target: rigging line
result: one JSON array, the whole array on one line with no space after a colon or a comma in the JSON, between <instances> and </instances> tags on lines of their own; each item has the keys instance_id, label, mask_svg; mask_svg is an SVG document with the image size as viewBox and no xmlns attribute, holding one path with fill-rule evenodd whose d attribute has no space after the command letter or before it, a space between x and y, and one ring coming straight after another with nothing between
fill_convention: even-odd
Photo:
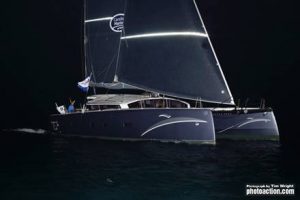
<instances>
[{"instance_id":1,"label":"rigging line","mask_svg":"<svg viewBox=\"0 0 300 200\"><path fill-rule=\"evenodd\" d=\"M109 66L108 64L108 68L103 67L103 70L96 75L99 76L100 76L105 73L104 78L104 80L106 76L107 78L107 74L109 70L110 69L113 62L117 54L115 53L111 60ZM97 80L96 82L96 76L94 72L94 68L92 63L89 65L91 65L91 69L94 76L93 75L94 79L93 79L96 84ZM92 56L90 54L89 57L90 62L92 62L92 58L91 60ZM90 44L89 46L89 50L90 52L92 51L91 48L92 48Z\"/></svg>"},{"instance_id":2,"label":"rigging line","mask_svg":"<svg viewBox=\"0 0 300 200\"><path fill-rule=\"evenodd\" d=\"M87 20L83 21L86 22L84 24L86 28L86 25L85 24L86 23L100 21L107 21L112 19L114 17L102 17L104 18L99 18ZM104 67L104 70L98 75L100 75L106 71L106 74L104 77L108 76L107 75L108 70L109 70L112 63L115 57L115 55L114 55L112 60L107 71L106 70ZM93 66L91 63L92 72L94 75L94 82L96 82L96 79ZM89 46L90 51L91 50L91 46ZM91 61L91 54L89 57ZM87 73L87 68L86 70L86 75Z\"/></svg>"},{"instance_id":3,"label":"rigging line","mask_svg":"<svg viewBox=\"0 0 300 200\"><path fill-rule=\"evenodd\" d=\"M85 44L84 38L85 40L85 22L84 24L85 16L85 12L86 14L85 9L86 9L85 4L85 0L83 2L83 13L80 14L82 14L81 19L84 19L82 20L83 28L81 28L80 35L83 40L84 41L80 44L83 45L80 49L80 54L82 59L83 58L82 62L81 60L81 65L83 65L82 68L83 66L82 73L84 77L86 74L85 53L85 46L84 42Z\"/></svg>"},{"instance_id":4,"label":"rigging line","mask_svg":"<svg viewBox=\"0 0 300 200\"><path fill-rule=\"evenodd\" d=\"M93 72L91 72L93 76L92 76L94 80L95 83L96 81L96 77L94 71L94 67L92 63L91 66L91 71Z\"/></svg>"},{"instance_id":5,"label":"rigging line","mask_svg":"<svg viewBox=\"0 0 300 200\"><path fill-rule=\"evenodd\" d=\"M121 38L123 37L126 35L125 26L125 14L127 10L127 0L125 0L124 11L123 10L124 15L124 19L123 26L122 35L120 36L123 36L119 39L123 39ZM125 42L127 49L128 47L128 43L126 39Z\"/></svg>"},{"instance_id":6,"label":"rigging line","mask_svg":"<svg viewBox=\"0 0 300 200\"><path fill-rule=\"evenodd\" d=\"M117 53L115 53L109 65L108 64L108 68L104 69L100 74L100 75L105 72L105 74L103 78L104 81L105 79L106 78L108 73L111 68L112 64L114 61L117 55Z\"/></svg>"},{"instance_id":7,"label":"rigging line","mask_svg":"<svg viewBox=\"0 0 300 200\"><path fill-rule=\"evenodd\" d=\"M94 71L94 68L92 59L90 54L89 52L88 56L90 61L89 64L91 71L94 82L96 82L96 75ZM91 45L88 45L89 51L90 52L91 52L91 47L92 49ZM88 67L86 62L86 76L87 74L88 69L87 71L87 69ZM86 59L87 61L87 58Z\"/></svg>"},{"instance_id":8,"label":"rigging line","mask_svg":"<svg viewBox=\"0 0 300 200\"><path fill-rule=\"evenodd\" d=\"M119 46L118 47L117 59L115 71L115 76L117 75L117 71L119 63L120 52L121 48L121 39L123 34L125 34L125 17L126 17L125 13L127 9L127 0L125 0L124 10L123 14L124 13L123 29L122 30L120 34Z\"/></svg>"},{"instance_id":9,"label":"rigging line","mask_svg":"<svg viewBox=\"0 0 300 200\"><path fill-rule=\"evenodd\" d=\"M83 57L83 59L82 64L84 68L83 71L83 76L86 76L87 72L86 59L86 24L85 26L86 12L87 12L86 9L87 9L86 4L86 0L84 0L83 3L83 20L82 22L83 26L83 30L80 32L83 33L83 48L81 48L81 53Z\"/></svg>"},{"instance_id":10,"label":"rigging line","mask_svg":"<svg viewBox=\"0 0 300 200\"><path fill-rule=\"evenodd\" d=\"M93 62L92 59L90 51L91 53L92 51L92 46L88 44L89 42L87 37L86 36L86 35L88 31L87 32L87 27L84 22L84 24L85 30L84 28L85 34L84 42L85 50L85 76L87 76L88 72L88 68L90 68L92 75L93 75L91 79L93 79L94 82L96 82L96 76L94 72ZM86 17L86 13L85 14L85 19ZM89 60L89 62L86 61ZM86 11L86 7L85 10ZM88 52L90 53L87 53Z\"/></svg>"},{"instance_id":11,"label":"rigging line","mask_svg":"<svg viewBox=\"0 0 300 200\"><path fill-rule=\"evenodd\" d=\"M117 71L119 63L120 50L121 46L121 40L119 40L119 42L117 54L117 62L116 63L114 77L115 75L114 80L117 75ZM120 36L122 33L121 31ZM118 81L117 79L116 81Z\"/></svg>"},{"instance_id":12,"label":"rigging line","mask_svg":"<svg viewBox=\"0 0 300 200\"><path fill-rule=\"evenodd\" d=\"M109 66L108 64L108 68L104 68L104 66L102 71L98 73L98 76L100 76L104 73L105 73L104 78L105 80L105 76L106 77L109 70L110 69L113 62L117 54L115 53L113 57L112 56L112 61L111 59Z\"/></svg>"},{"instance_id":13,"label":"rigging line","mask_svg":"<svg viewBox=\"0 0 300 200\"><path fill-rule=\"evenodd\" d=\"M114 54L114 55L110 63L107 68L104 68L100 73L99 71L98 76L100 76L105 73L104 77L102 78L104 79L106 78L110 68L111 68L113 61L114 61L117 54ZM91 68L93 76L94 81L95 83L97 82L96 79L93 66L91 63Z\"/></svg>"},{"instance_id":14,"label":"rigging line","mask_svg":"<svg viewBox=\"0 0 300 200\"><path fill-rule=\"evenodd\" d=\"M93 61L92 57L91 52L95 52L96 47L92 45L88 45L86 44L88 47L88 49L90 53L88 53L88 57L90 62L89 65L91 69L91 71L93 75L93 80L96 84L96 81L97 83L95 71L93 63ZM105 71L106 69L104 68L98 75L97 73L97 78L100 74L101 76ZM98 26L96 32L100 32L100 28ZM86 25L85 27L87 27ZM86 73L87 75L87 72Z\"/></svg>"}]
</instances>

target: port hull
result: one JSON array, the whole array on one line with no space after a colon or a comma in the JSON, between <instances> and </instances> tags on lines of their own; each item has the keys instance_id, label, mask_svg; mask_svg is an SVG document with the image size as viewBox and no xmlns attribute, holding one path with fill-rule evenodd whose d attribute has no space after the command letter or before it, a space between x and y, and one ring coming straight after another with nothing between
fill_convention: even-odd
<instances>
[{"instance_id":1,"label":"port hull","mask_svg":"<svg viewBox=\"0 0 300 200\"><path fill-rule=\"evenodd\" d=\"M172 142L203 143L215 144L215 135L213 119L211 110L202 108L157 108L153 109L122 109L114 110L90 111L83 113L77 112L77 113L53 115L50 116L50 121L51 129L54 133L69 136L95 137L103 139L136 141L153 140Z\"/></svg>"}]
</instances>

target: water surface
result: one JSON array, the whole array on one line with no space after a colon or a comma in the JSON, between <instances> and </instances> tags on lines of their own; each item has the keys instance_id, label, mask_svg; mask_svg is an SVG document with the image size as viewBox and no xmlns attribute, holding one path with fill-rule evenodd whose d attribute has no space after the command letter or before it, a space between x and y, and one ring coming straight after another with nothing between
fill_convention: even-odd
<instances>
[{"instance_id":1,"label":"water surface","mask_svg":"<svg viewBox=\"0 0 300 200\"><path fill-rule=\"evenodd\" d=\"M294 153L280 146L279 142L239 141L218 141L216 146L206 145L196 145L150 142L129 142L105 141L97 139L65 138L46 135L41 131L37 134L7 131L0 134L0 154L1 158L0 173L0 199L107 199L238 199L245 198L245 183L295 183L300 182L296 172L297 164Z\"/></svg>"}]
</instances>

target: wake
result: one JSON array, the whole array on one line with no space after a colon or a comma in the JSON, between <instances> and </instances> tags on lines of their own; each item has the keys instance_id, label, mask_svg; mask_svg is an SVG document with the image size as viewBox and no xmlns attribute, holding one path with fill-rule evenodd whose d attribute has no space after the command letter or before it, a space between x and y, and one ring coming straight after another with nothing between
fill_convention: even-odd
<instances>
[{"instance_id":1,"label":"wake","mask_svg":"<svg viewBox=\"0 0 300 200\"><path fill-rule=\"evenodd\" d=\"M15 129L7 129L3 131L14 132L21 132L25 133L40 134L45 134L46 132L47 131L43 129L39 129L23 128L19 128Z\"/></svg>"}]
</instances>

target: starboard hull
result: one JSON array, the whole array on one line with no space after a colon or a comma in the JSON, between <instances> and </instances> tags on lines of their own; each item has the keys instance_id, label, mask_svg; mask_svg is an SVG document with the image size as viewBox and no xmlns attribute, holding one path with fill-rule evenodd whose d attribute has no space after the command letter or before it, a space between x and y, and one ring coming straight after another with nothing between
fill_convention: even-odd
<instances>
[{"instance_id":1,"label":"starboard hull","mask_svg":"<svg viewBox=\"0 0 300 200\"><path fill-rule=\"evenodd\" d=\"M269 109L258 109L256 110L249 110L245 113L244 110L236 111L216 111L218 112L213 111L213 115L215 127L216 135L217 139L226 139L249 140L279 140L279 133L276 120L273 111Z\"/></svg>"},{"instance_id":2,"label":"starboard hull","mask_svg":"<svg viewBox=\"0 0 300 200\"><path fill-rule=\"evenodd\" d=\"M159 109L127 109L96 111L92 111L83 113L76 113L61 115L51 115L50 119L52 132L59 134L72 136L93 137L104 139L136 141L153 140L172 142L203 143L215 144L215 136L214 125L211 111L208 109L196 109L186 108L188 109L164 108Z\"/></svg>"}]
</instances>

